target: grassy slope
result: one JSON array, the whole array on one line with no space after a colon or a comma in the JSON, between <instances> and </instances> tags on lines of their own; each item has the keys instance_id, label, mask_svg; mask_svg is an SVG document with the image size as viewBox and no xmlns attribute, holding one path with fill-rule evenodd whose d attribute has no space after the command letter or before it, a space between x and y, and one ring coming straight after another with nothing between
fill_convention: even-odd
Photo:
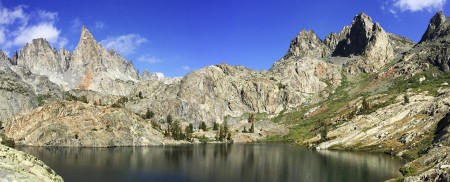
<instances>
[{"instance_id":1,"label":"grassy slope","mask_svg":"<svg viewBox=\"0 0 450 182\"><path fill-rule=\"evenodd\" d=\"M318 136L326 124L326 129L331 130L340 124L349 120L356 115L368 114L379 108L385 107L393 103L395 98L400 95L404 95L407 92L411 94L428 91L428 95L436 96L438 88L444 83L450 83L450 74L442 72L433 67L428 70L410 77L399 77L391 80L376 79L376 75L362 74L349 78L343 77L342 85L335 90L327 99L313 105L303 106L296 109L294 111L281 113L272 120L275 122L284 123L289 127L291 132L288 136L277 136L266 139L267 142L285 142L302 143L306 140ZM431 140L435 137L430 135L419 141L420 145L410 148L403 156L413 159L420 157L424 149L431 145ZM372 104L370 109L363 111L354 107L357 102L361 103L362 98L367 98ZM309 115L309 117L303 117L310 109L317 107L319 111ZM376 151L380 151L380 149L375 148L365 148L360 150ZM421 77L425 77L425 81L419 82Z\"/></svg>"}]
</instances>

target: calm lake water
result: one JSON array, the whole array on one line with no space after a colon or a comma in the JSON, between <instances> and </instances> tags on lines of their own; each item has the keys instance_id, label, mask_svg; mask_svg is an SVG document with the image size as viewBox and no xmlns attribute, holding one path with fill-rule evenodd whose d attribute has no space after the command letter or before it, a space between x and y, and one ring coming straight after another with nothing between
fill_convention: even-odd
<instances>
[{"instance_id":1,"label":"calm lake water","mask_svg":"<svg viewBox=\"0 0 450 182\"><path fill-rule=\"evenodd\" d=\"M20 150L38 157L52 168L68 182L75 181L87 182L92 180L97 182L104 181L110 182L117 181L141 181L170 182L174 181L189 182L266 182L330 181L337 182L341 181L350 182L354 181L377 182L400 176L398 169L405 163L398 158L384 154L379 154L356 152L328 151L316 151L297 146L278 144L208 144L204 145L168 146L155 147L121 148L54 148L32 147L16 147Z\"/></svg>"}]
</instances>

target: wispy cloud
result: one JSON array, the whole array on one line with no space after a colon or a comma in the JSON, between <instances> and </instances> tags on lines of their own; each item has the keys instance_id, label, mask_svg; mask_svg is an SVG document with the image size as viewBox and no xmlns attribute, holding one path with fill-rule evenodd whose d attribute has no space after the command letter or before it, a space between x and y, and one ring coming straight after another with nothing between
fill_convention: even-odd
<instances>
[{"instance_id":1,"label":"wispy cloud","mask_svg":"<svg viewBox=\"0 0 450 182\"><path fill-rule=\"evenodd\" d=\"M151 64L153 64L161 62L162 61L154 56L148 55L143 55L139 57L138 56L137 61L141 62L145 62Z\"/></svg>"},{"instance_id":2,"label":"wispy cloud","mask_svg":"<svg viewBox=\"0 0 450 182\"><path fill-rule=\"evenodd\" d=\"M190 70L190 67L188 66L182 66L182 69L186 71Z\"/></svg>"},{"instance_id":3,"label":"wispy cloud","mask_svg":"<svg viewBox=\"0 0 450 182\"><path fill-rule=\"evenodd\" d=\"M123 35L112 37L108 37L107 39L100 41L100 42L105 48L112 49L123 55L128 55L134 53L136 48L140 46L142 44L147 42L149 41L145 38L137 34L125 34L127 35Z\"/></svg>"},{"instance_id":4,"label":"wispy cloud","mask_svg":"<svg viewBox=\"0 0 450 182\"><path fill-rule=\"evenodd\" d=\"M106 24L102 21L99 21L95 22L95 29L98 30L103 30L106 26Z\"/></svg>"},{"instance_id":5,"label":"wispy cloud","mask_svg":"<svg viewBox=\"0 0 450 182\"><path fill-rule=\"evenodd\" d=\"M73 33L77 33L81 30L82 22L77 16L75 19L74 17L74 19L70 21L70 28Z\"/></svg>"},{"instance_id":6,"label":"wispy cloud","mask_svg":"<svg viewBox=\"0 0 450 182\"><path fill-rule=\"evenodd\" d=\"M58 13L42 10L26 12L27 6L21 5L14 8L0 7L0 48L6 52L10 52L12 48L18 48L26 43L30 42L34 39L39 38L44 38L50 42L54 46L64 47L67 43L67 38L61 36L61 31L54 25L58 20Z\"/></svg>"},{"instance_id":7,"label":"wispy cloud","mask_svg":"<svg viewBox=\"0 0 450 182\"><path fill-rule=\"evenodd\" d=\"M18 6L13 9L3 8L5 7L0 7L0 24L1 26L10 25L14 23L17 23L22 25L26 25L28 21L29 18L28 17L24 11L24 8L27 6L20 5L22 6Z\"/></svg>"},{"instance_id":8,"label":"wispy cloud","mask_svg":"<svg viewBox=\"0 0 450 182\"><path fill-rule=\"evenodd\" d=\"M398 11L404 12L407 11L414 12L423 11L427 11L431 12L437 10L441 10L446 3L446 0L389 0L383 2L381 9L386 11L394 15L395 16L397 16Z\"/></svg>"},{"instance_id":9,"label":"wispy cloud","mask_svg":"<svg viewBox=\"0 0 450 182\"><path fill-rule=\"evenodd\" d=\"M58 19L58 13L56 12L50 12L42 10L39 10L37 13L40 20L41 21L52 23L55 23Z\"/></svg>"}]
</instances>

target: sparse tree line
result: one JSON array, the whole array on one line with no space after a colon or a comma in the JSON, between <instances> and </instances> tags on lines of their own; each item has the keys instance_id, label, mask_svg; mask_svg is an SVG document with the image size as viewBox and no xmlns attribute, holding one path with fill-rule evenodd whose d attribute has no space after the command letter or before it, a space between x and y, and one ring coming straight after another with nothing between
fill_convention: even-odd
<instances>
[{"instance_id":1,"label":"sparse tree line","mask_svg":"<svg viewBox=\"0 0 450 182\"><path fill-rule=\"evenodd\" d=\"M172 138L176 140L183 140L192 141L193 138L197 138L201 141L207 141L208 139L203 135L202 137L194 136L195 129L194 124L190 123L183 128L183 126L179 120L174 119L172 115L168 114L165 119L159 122L155 121L157 120L152 120L151 123L154 128L159 130L164 133L164 137ZM199 131L207 131L211 130L216 132L215 140L222 142L232 142L232 133L229 125L226 119L222 124L215 122L212 124L212 128L208 128L207 124L204 122L199 123L198 128ZM254 133L255 128L254 125L255 119L252 113L248 119L248 123L252 123L249 129L245 128L241 131L244 133ZM147 111L142 117L144 119L149 119L153 118L154 114L149 108ZM161 126L162 122L166 124L166 127L163 129Z\"/></svg>"}]
</instances>

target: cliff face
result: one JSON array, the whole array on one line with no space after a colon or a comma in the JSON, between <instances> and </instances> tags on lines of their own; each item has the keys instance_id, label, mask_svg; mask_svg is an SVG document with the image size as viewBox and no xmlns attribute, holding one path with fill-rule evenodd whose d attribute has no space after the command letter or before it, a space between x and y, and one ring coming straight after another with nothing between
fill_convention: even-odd
<instances>
[{"instance_id":1,"label":"cliff face","mask_svg":"<svg viewBox=\"0 0 450 182\"><path fill-rule=\"evenodd\" d=\"M31 86L23 81L20 76L10 69L9 61L7 57L4 53L0 51L0 102L3 104L0 104L0 121L8 118L19 112L24 111L30 111L37 106L37 97L33 90Z\"/></svg>"}]
</instances>

